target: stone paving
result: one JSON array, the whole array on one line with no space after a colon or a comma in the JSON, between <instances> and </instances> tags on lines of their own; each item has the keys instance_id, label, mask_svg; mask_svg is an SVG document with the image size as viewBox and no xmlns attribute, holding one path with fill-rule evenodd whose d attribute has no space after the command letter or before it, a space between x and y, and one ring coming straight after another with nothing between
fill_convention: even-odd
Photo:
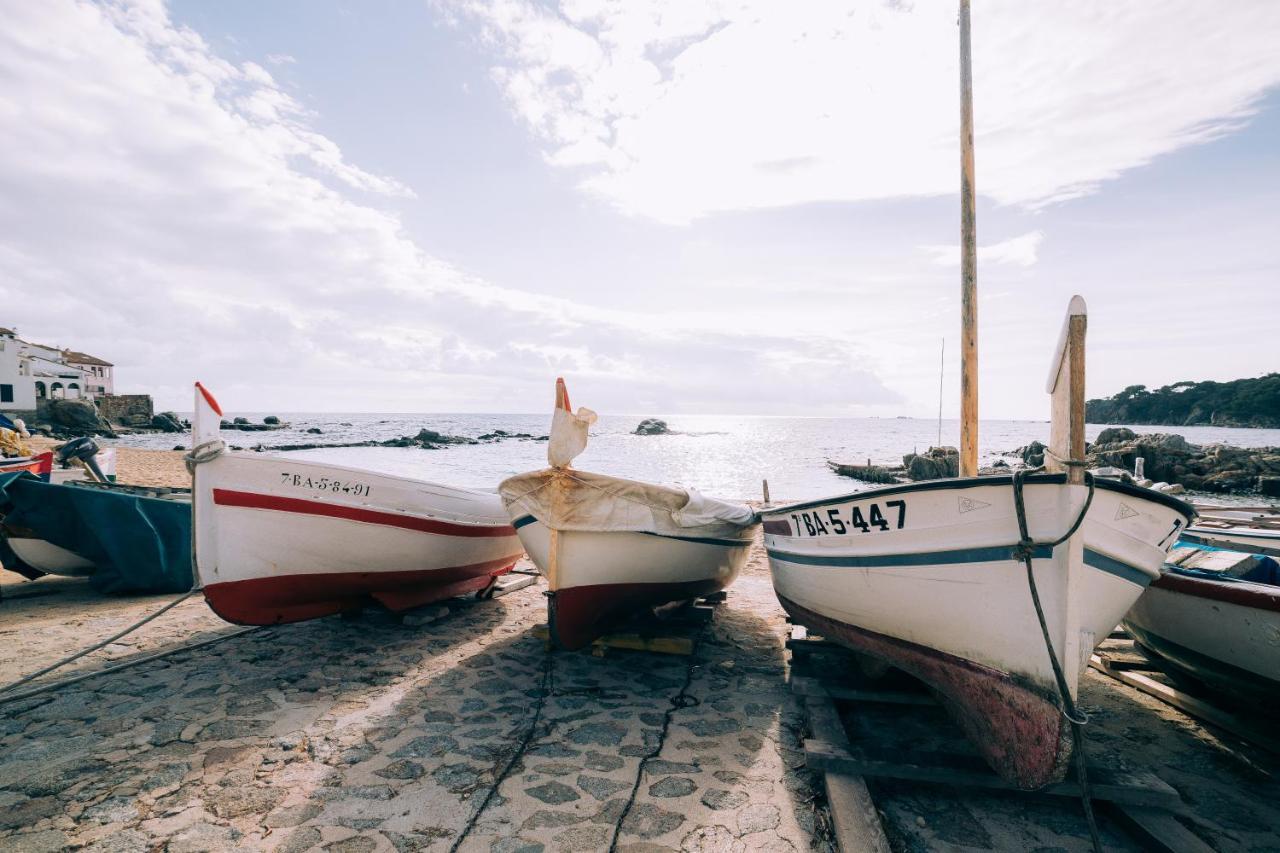
<instances>
[{"instance_id":1,"label":"stone paving","mask_svg":"<svg viewBox=\"0 0 1280 853\"><path fill-rule=\"evenodd\" d=\"M785 624L758 556L705 629L694 657L625 652L548 654L531 630L546 618L541 585L490 602L453 601L403 625L379 612L267 629L0 707L0 848L13 851L254 850L406 851L411 850L559 851L616 850L788 851L826 848L823 807L799 750L802 719L785 687L782 643ZM71 642L50 642L57 596L6 602L4 681L106 634L156 606L94 603ZM121 658L223 629L193 598L109 654ZM40 643L37 611L51 630ZM103 665L101 656L79 665L84 671Z\"/></svg>"}]
</instances>

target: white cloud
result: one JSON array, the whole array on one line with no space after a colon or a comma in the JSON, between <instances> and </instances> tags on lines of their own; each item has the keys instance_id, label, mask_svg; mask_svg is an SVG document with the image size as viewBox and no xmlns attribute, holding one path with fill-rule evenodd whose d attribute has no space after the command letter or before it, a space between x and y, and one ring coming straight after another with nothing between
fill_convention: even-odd
<instances>
[{"instance_id":1,"label":"white cloud","mask_svg":"<svg viewBox=\"0 0 1280 853\"><path fill-rule=\"evenodd\" d=\"M1033 266L1037 262L1039 247L1044 237L1044 232L1037 230L993 244L977 247L978 262L986 264L1000 264L1016 266L1025 268ZM924 252L932 256L932 263L942 266L958 267L960 263L960 245L929 245L918 247Z\"/></svg>"},{"instance_id":2,"label":"white cloud","mask_svg":"<svg viewBox=\"0 0 1280 853\"><path fill-rule=\"evenodd\" d=\"M591 398L601 409L629 410L639 390L668 411L755 411L829 398L830 409L895 402L851 336L751 334L656 306L640 314L588 306L486 283L419 250L393 211L372 205L399 203L413 194L392 177L372 174L347 161L337 143L314 130L309 116L260 64L227 62L192 30L173 24L162 2L15 2L8 2L0 35L0 213L0 323L30 337L98 354L116 363L121 390L155 392L160 406L187 406L191 380L201 377L233 408L253 410L500 411L544 409L551 377L562 371L597 383ZM759 399L762 386L774 387L767 404Z\"/></svg>"},{"instance_id":3,"label":"white cloud","mask_svg":"<svg viewBox=\"0 0 1280 853\"><path fill-rule=\"evenodd\" d=\"M526 0L454 0L451 17L475 19L496 56L493 74L512 108L544 143L550 163L587 169L583 187L627 211L675 224L716 212L820 202L953 194L957 191L958 55L954 0L844 4L779 3L774 0L562 0L557 7ZM1091 193L1102 183L1171 151L1218 137L1247 121L1261 93L1280 82L1280 4L1263 0L1208 4L1200 0L1121 4L1107 0L992 0L973 11L978 191L1002 203L1038 206Z\"/></svg>"}]
</instances>

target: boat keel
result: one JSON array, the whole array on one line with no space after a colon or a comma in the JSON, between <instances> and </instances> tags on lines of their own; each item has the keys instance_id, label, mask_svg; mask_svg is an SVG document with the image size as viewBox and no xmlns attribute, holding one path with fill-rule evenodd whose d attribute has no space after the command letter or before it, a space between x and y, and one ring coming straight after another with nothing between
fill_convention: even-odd
<instances>
[{"instance_id":1,"label":"boat keel","mask_svg":"<svg viewBox=\"0 0 1280 853\"><path fill-rule=\"evenodd\" d=\"M779 599L793 620L852 650L884 660L930 685L996 773L1024 790L1035 790L1063 779L1073 751L1070 726L1050 694L1042 692L1011 675L950 654L832 620L779 595Z\"/></svg>"}]
</instances>

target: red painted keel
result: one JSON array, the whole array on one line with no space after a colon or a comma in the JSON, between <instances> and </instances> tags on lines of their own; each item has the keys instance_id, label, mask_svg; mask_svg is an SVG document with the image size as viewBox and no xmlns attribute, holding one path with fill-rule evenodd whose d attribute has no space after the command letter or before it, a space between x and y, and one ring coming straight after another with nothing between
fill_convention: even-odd
<instances>
[{"instance_id":1,"label":"red painted keel","mask_svg":"<svg viewBox=\"0 0 1280 853\"><path fill-rule=\"evenodd\" d=\"M723 589L723 581L713 580L673 583L635 583L582 586L558 590L548 599L548 621L550 637L557 646L570 650L582 648L612 628L623 618L666 603L688 600Z\"/></svg>"},{"instance_id":2,"label":"red painted keel","mask_svg":"<svg viewBox=\"0 0 1280 853\"><path fill-rule=\"evenodd\" d=\"M835 621L779 596L781 603L794 620L855 651L887 661L931 686L985 759L1000 776L1028 791L1062 780L1073 752L1070 725L1056 705L1056 696L1007 673L950 654Z\"/></svg>"},{"instance_id":3,"label":"red painted keel","mask_svg":"<svg viewBox=\"0 0 1280 853\"><path fill-rule=\"evenodd\" d=\"M377 600L390 610L397 612L485 588L494 576L510 572L519 556L507 556L482 563L437 569L388 572L354 572L292 575L258 578L206 585L203 590L207 603L218 616L229 622L247 625L269 625L304 621L354 609L371 599Z\"/></svg>"}]
</instances>

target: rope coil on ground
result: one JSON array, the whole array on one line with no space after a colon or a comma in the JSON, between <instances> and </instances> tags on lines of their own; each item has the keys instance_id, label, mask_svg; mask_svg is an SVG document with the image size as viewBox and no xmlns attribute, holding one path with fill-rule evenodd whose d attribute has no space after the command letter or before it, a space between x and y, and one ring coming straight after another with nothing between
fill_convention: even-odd
<instances>
[{"instance_id":1,"label":"rope coil on ground","mask_svg":"<svg viewBox=\"0 0 1280 853\"><path fill-rule=\"evenodd\" d=\"M1041 470L1037 468L1015 472L1012 482L1020 540L1015 549L1015 556L1024 563L1030 593L1059 693L1060 711L1070 723L1082 804L1095 853L1103 853L1099 832L1093 811L1082 727L1088 723L1088 717L1077 709L1053 645L1034 575L1033 564L1033 551L1038 546L1047 546L1052 549L1072 538L1083 524L1095 494L1095 480L1087 471L1085 477L1088 493L1082 509L1066 533L1052 542L1038 544L1030 537L1023 491L1026 477ZM1078 460L1068 460L1082 465Z\"/></svg>"}]
</instances>

